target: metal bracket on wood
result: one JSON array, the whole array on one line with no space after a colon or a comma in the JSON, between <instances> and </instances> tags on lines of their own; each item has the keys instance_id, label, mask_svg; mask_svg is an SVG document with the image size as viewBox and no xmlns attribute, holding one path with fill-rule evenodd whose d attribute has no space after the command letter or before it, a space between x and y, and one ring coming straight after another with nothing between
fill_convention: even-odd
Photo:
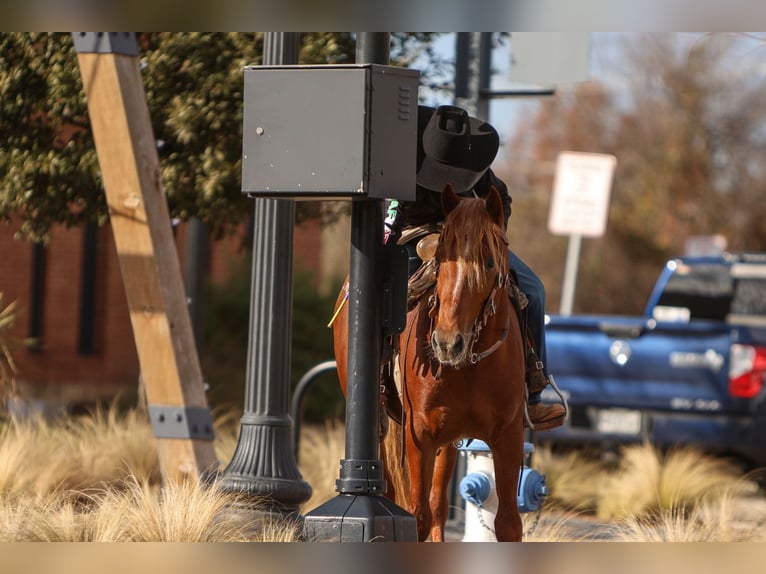
<instances>
[{"instance_id":1,"label":"metal bracket on wood","mask_svg":"<svg viewBox=\"0 0 766 574\"><path fill-rule=\"evenodd\" d=\"M160 405L149 405L148 411L153 431L156 438L194 439L203 440L213 440L214 436L212 416L209 409L204 407L183 407Z\"/></svg>"},{"instance_id":2,"label":"metal bracket on wood","mask_svg":"<svg viewBox=\"0 0 766 574\"><path fill-rule=\"evenodd\" d=\"M99 53L108 54L112 53L130 56L138 56L138 48L135 33L131 32L72 32L75 50L78 53Z\"/></svg>"}]
</instances>

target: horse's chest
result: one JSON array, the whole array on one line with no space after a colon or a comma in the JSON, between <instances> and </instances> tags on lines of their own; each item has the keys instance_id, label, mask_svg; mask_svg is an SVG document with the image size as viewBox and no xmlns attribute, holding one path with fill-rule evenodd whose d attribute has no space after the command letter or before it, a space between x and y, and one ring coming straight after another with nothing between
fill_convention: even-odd
<instances>
[{"instance_id":1,"label":"horse's chest","mask_svg":"<svg viewBox=\"0 0 766 574\"><path fill-rule=\"evenodd\" d=\"M486 408L485 397L482 393L477 393L476 385L468 380L451 380L447 381L437 380L430 388L427 396L423 397L422 409L433 423L438 423L445 425L459 412L461 418L468 418Z\"/></svg>"},{"instance_id":2,"label":"horse's chest","mask_svg":"<svg viewBox=\"0 0 766 574\"><path fill-rule=\"evenodd\" d=\"M428 392L421 396L421 403L418 408L424 412L428 413L431 420L449 421L451 417L458 417L462 420L470 420L474 418L484 418L489 414L507 408L511 401L513 387L511 383L502 381L500 385L494 376L489 378L458 372L461 376L448 378L438 378L429 385Z\"/></svg>"}]
</instances>

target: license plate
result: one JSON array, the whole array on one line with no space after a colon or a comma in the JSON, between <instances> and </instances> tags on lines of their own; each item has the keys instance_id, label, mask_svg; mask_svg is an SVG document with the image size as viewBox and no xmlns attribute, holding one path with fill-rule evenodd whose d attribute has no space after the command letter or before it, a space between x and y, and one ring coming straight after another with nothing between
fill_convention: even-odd
<instances>
[{"instance_id":1,"label":"license plate","mask_svg":"<svg viewBox=\"0 0 766 574\"><path fill-rule=\"evenodd\" d=\"M604 409L597 412L596 423L596 430L601 433L635 435L640 434L642 426L642 417L641 412L633 410L621 409Z\"/></svg>"}]
</instances>

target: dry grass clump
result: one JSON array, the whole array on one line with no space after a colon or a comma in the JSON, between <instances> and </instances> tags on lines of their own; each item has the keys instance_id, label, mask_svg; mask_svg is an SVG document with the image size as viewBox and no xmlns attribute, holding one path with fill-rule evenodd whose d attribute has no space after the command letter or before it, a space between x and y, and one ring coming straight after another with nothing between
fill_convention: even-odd
<instances>
[{"instance_id":1,"label":"dry grass clump","mask_svg":"<svg viewBox=\"0 0 766 574\"><path fill-rule=\"evenodd\" d=\"M215 409L212 414L213 418L213 425L215 436L215 451L217 460L224 462L230 461L234 455L238 441L240 428L240 420L243 414L241 410L229 408L225 410Z\"/></svg>"},{"instance_id":2,"label":"dry grass clump","mask_svg":"<svg viewBox=\"0 0 766 574\"><path fill-rule=\"evenodd\" d=\"M31 542L225 542L268 540L273 541L296 541L299 533L294 523L262 513L258 521L253 520L253 513L238 512L239 501L237 496L197 483L169 484L163 488L129 479L122 488L106 490L91 496L91 502L86 508L74 497L65 497L42 504L36 504L29 500L13 502L7 499L0 509L0 541Z\"/></svg>"},{"instance_id":3,"label":"dry grass clump","mask_svg":"<svg viewBox=\"0 0 766 574\"><path fill-rule=\"evenodd\" d=\"M345 457L345 428L343 424L333 421L329 421L322 427L315 426L302 429L298 462L302 477L312 486L312 494L310 498L303 506L301 510L304 514L338 495L335 489L335 483L339 473L339 461Z\"/></svg>"},{"instance_id":4,"label":"dry grass clump","mask_svg":"<svg viewBox=\"0 0 766 574\"><path fill-rule=\"evenodd\" d=\"M289 542L301 540L298 523L270 515L259 502L221 491L214 485L190 483L161 485L158 456L150 424L141 410L120 411L114 406L85 416L50 421L42 419L10 420L0 423L0 542L57 541L169 541L200 542L245 541ZM766 516L762 494L729 463L687 448L662 453L648 445L624 447L616 465L609 466L582 453L555 454L546 448L538 448L531 465L544 474L551 494L541 512L523 515L525 540L566 542L597 539L663 541L766 541ZM312 486L313 494L300 511L304 513L335 497L338 463L345 455L345 427L332 421L323 426L303 427L298 465L303 478ZM239 413L229 412L215 414L216 453L224 465L233 456L239 432Z\"/></svg>"},{"instance_id":5,"label":"dry grass clump","mask_svg":"<svg viewBox=\"0 0 766 574\"><path fill-rule=\"evenodd\" d=\"M72 490L82 490L94 487L110 486L115 487L121 486L128 475L141 482L159 483L161 479L155 438L144 413L134 410L123 412L113 406L106 410L100 408L87 415L68 419L62 429L59 450L61 457L63 485Z\"/></svg>"},{"instance_id":6,"label":"dry grass clump","mask_svg":"<svg viewBox=\"0 0 766 574\"><path fill-rule=\"evenodd\" d=\"M289 542L299 540L301 532L296 522L267 512L259 502L219 490L213 485L191 483L162 485L155 439L145 414L139 410L121 411L113 405L106 409L97 409L88 415L51 420L42 418L10 419L0 425L0 541L177 541L194 542L251 541ZM302 446L308 475L319 485L330 485L324 490L315 488L315 497L326 499L336 477L328 475L328 465L332 465L334 474L344 446L343 430L329 425L321 432L308 429ZM215 413L216 454L224 464L231 459L237 444L240 412Z\"/></svg>"},{"instance_id":7,"label":"dry grass clump","mask_svg":"<svg viewBox=\"0 0 766 574\"><path fill-rule=\"evenodd\" d=\"M609 475L604 485L603 494L599 499L596 512L599 518L610 519L644 515L655 516L685 508L689 513L702 503L716 500L728 494L743 494L753 489L753 485L742 479L741 471L724 459L710 457L693 448L673 449L664 454L648 444L624 447L618 469Z\"/></svg>"},{"instance_id":8,"label":"dry grass clump","mask_svg":"<svg viewBox=\"0 0 766 574\"><path fill-rule=\"evenodd\" d=\"M602 480L605 470L604 465L597 460L587 457L576 451L572 451L562 454L554 454L550 448L546 447L536 448L533 457L532 466L546 477L546 483L551 493L546 502L547 507L554 506L584 512L593 512L597 507L603 486Z\"/></svg>"},{"instance_id":9,"label":"dry grass clump","mask_svg":"<svg viewBox=\"0 0 766 574\"><path fill-rule=\"evenodd\" d=\"M573 528L574 517L570 514L553 514L541 509L540 513L522 513L523 537L523 542L572 542L587 541L592 538L582 529Z\"/></svg>"},{"instance_id":10,"label":"dry grass clump","mask_svg":"<svg viewBox=\"0 0 766 574\"><path fill-rule=\"evenodd\" d=\"M755 522L741 521L742 500L736 493L727 493L713 500L708 500L696 506L689 512L682 506L676 506L658 511L657 513L643 516L631 516L620 519L612 528L612 539L616 541L671 542L766 542L765 517Z\"/></svg>"},{"instance_id":11,"label":"dry grass clump","mask_svg":"<svg viewBox=\"0 0 766 574\"><path fill-rule=\"evenodd\" d=\"M17 300L5 305L3 302L4 294L0 290L0 413L5 412L5 407L7 399L13 396L16 392L15 383L15 378L17 370L16 364L13 355L13 345L20 343L11 336L11 330L16 322L20 315L20 311Z\"/></svg>"},{"instance_id":12,"label":"dry grass clump","mask_svg":"<svg viewBox=\"0 0 766 574\"><path fill-rule=\"evenodd\" d=\"M84 515L87 525L87 534L95 541L166 542L218 542L253 541L262 525L254 525L251 514L236 511L241 502L238 496L224 492L215 487L189 481L181 484L169 484L161 488L145 483L130 480L122 491L108 490L95 498L95 510ZM276 519L266 526L275 531ZM284 537L288 540L294 539L294 535Z\"/></svg>"},{"instance_id":13,"label":"dry grass clump","mask_svg":"<svg viewBox=\"0 0 766 574\"><path fill-rule=\"evenodd\" d=\"M630 517L655 517L682 509L687 514L704 503L713 502L725 496L738 496L753 492L756 486L743 478L740 469L724 459L711 457L693 448L678 448L663 453L649 444L627 446L621 449L617 466L612 467L596 459L575 451L556 456L546 447L535 452L533 466L545 475L550 494L548 502L550 506L591 513L601 520L612 520Z\"/></svg>"},{"instance_id":14,"label":"dry grass clump","mask_svg":"<svg viewBox=\"0 0 766 574\"><path fill-rule=\"evenodd\" d=\"M41 418L11 419L0 425L0 541L251 541L260 540L295 541L299 534L294 523L271 517L268 513L258 512L257 501L248 500L248 513L230 511L243 506L236 496L202 484L169 484L162 487L155 439L145 414L138 410L121 411L114 405L106 409L98 409L89 415L51 420ZM216 419L217 440L216 451L232 454L236 444L235 415L223 414Z\"/></svg>"},{"instance_id":15,"label":"dry grass clump","mask_svg":"<svg viewBox=\"0 0 766 574\"><path fill-rule=\"evenodd\" d=\"M35 436L35 428L28 426L22 426L12 421L0 424L0 494L22 492L28 489L30 476L26 469L32 466L29 459L36 443Z\"/></svg>"},{"instance_id":16,"label":"dry grass clump","mask_svg":"<svg viewBox=\"0 0 766 574\"><path fill-rule=\"evenodd\" d=\"M83 491L119 485L129 474L139 480L158 483L160 479L158 459L155 440L151 428L143 415L133 410L121 414L115 405L106 410L98 409L90 415L49 421L39 416L22 420L12 418L0 432L0 494L45 499L58 492Z\"/></svg>"}]
</instances>

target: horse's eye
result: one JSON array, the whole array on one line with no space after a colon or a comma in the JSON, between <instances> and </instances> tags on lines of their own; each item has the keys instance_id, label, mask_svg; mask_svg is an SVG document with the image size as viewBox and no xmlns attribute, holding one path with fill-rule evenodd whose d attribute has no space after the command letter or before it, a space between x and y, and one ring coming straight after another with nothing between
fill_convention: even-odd
<instances>
[{"instance_id":1,"label":"horse's eye","mask_svg":"<svg viewBox=\"0 0 766 574\"><path fill-rule=\"evenodd\" d=\"M495 267L495 263L493 258L489 258L486 262L486 268L488 269L492 269Z\"/></svg>"}]
</instances>

